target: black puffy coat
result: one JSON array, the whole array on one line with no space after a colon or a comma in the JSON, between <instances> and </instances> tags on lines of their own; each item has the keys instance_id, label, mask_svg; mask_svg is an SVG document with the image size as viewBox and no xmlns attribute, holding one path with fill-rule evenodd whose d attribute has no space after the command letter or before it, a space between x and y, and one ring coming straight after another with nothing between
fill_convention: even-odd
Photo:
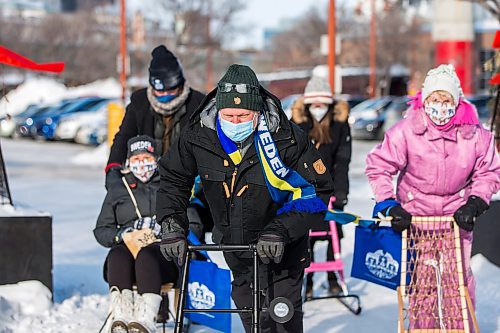
<instances>
[{"instance_id":1,"label":"black puffy coat","mask_svg":"<svg viewBox=\"0 0 500 333\"><path fill-rule=\"evenodd\" d=\"M138 219L134 204L124 184L117 184L108 190L105 198L93 232L96 239L103 247L111 247L116 244L115 237L120 229L134 226L134 221ZM142 217L151 217L156 215L156 193L160 184L160 178L157 173L148 183L144 183L136 179L131 172L125 178L130 185L131 190L137 202L138 207Z\"/></svg>"},{"instance_id":2,"label":"black puffy coat","mask_svg":"<svg viewBox=\"0 0 500 333\"><path fill-rule=\"evenodd\" d=\"M277 211L280 207L273 201L267 188L261 166L253 142L243 158L237 170L221 146L215 129L202 124L201 115L213 102L216 91L212 91L192 117L188 126L183 132L179 141L171 146L170 150L160 162L161 185L158 194L158 218L160 222L172 215L186 230L188 225L186 213L194 177L200 174L205 195L214 221L213 237L214 243L235 244L248 244L256 242L260 233L264 231L270 231L282 235L287 243L283 259L279 266L283 268L309 264L308 241L309 221L315 218L321 220L323 214L307 214L296 212L290 212L276 216ZM266 116L270 118L270 112L279 122L279 130L271 133L283 163L299 172L305 179L315 185L317 194L326 202L333 192L332 180L328 172L319 168L320 174L313 167L314 163L320 164L320 156L307 137L297 126L288 121L280 106L279 100L261 87L261 94L267 102ZM235 170L234 183L234 190L227 199L223 181L230 189ZM234 271L236 265L228 263ZM218 113L213 108L212 113Z\"/></svg>"},{"instance_id":3,"label":"black puffy coat","mask_svg":"<svg viewBox=\"0 0 500 333\"><path fill-rule=\"evenodd\" d=\"M147 87L134 92L131 97L131 102L127 105L125 115L119 130L114 139L111 149L106 170L112 166L123 165L127 156L127 143L130 138L139 135L147 135L156 140L162 141L162 137L157 137L159 133L155 133L155 128L158 123L163 125L162 116L157 113L153 110L147 97ZM171 143L180 135L180 130L176 132L176 128L184 128L188 123L190 117L194 112L202 101L205 95L198 91L191 89L190 93L185 103L186 111L184 114L174 113L174 131L172 134ZM180 123L180 127L175 125Z\"/></svg>"},{"instance_id":4,"label":"black puffy coat","mask_svg":"<svg viewBox=\"0 0 500 333\"><path fill-rule=\"evenodd\" d=\"M346 204L349 191L349 179L348 174L352 151L352 142L349 124L345 122L339 122L332 120L330 128L331 143L321 144L317 146L323 160L329 171L334 182L334 196L338 199L335 203L335 208L342 209ZM312 127L311 122L306 122L299 125L302 130L308 135Z\"/></svg>"}]
</instances>

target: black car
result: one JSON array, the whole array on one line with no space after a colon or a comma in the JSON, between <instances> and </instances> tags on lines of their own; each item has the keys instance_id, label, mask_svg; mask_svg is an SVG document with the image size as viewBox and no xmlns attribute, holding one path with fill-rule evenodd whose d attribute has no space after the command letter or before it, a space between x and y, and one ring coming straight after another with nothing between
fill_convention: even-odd
<instances>
[{"instance_id":1,"label":"black car","mask_svg":"<svg viewBox=\"0 0 500 333\"><path fill-rule=\"evenodd\" d=\"M476 108L480 122L482 123L485 128L490 129L491 124L492 110L493 106L491 102L494 97L487 95L475 95L473 96L466 97L467 100L473 104Z\"/></svg>"},{"instance_id":2,"label":"black car","mask_svg":"<svg viewBox=\"0 0 500 333\"><path fill-rule=\"evenodd\" d=\"M367 100L355 106L351 111L349 118L349 123L351 126L351 133L353 138L357 139L378 140L383 138L384 132L384 123L386 119L386 112L392 103L397 97L391 96L381 96L383 97L378 97Z\"/></svg>"}]
</instances>

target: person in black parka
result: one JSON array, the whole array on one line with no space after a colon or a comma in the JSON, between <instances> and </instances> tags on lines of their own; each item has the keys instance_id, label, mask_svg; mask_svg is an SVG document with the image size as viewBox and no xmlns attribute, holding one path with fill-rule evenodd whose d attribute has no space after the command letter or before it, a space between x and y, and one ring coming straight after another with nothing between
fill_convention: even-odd
<instances>
[{"instance_id":1,"label":"person in black parka","mask_svg":"<svg viewBox=\"0 0 500 333\"><path fill-rule=\"evenodd\" d=\"M288 121L277 98L261 87L254 72L247 66L231 65L214 91L210 92L183 132L180 139L160 162L161 181L157 202L157 213L163 229L161 250L165 257L177 260L182 264L186 249L186 235L188 223L186 211L195 175L200 175L208 205L214 221L213 241L218 244L257 244L257 252L262 261L261 275L262 299L263 306L269 306L269 302L280 295L287 298L292 302L295 311L291 321L281 325L272 321L267 312L262 313L262 332L303 332L301 291L304 269L310 263L309 242L309 222L314 219L323 220L325 204L333 192L332 180L318 152L299 128ZM307 185L314 188L316 193L312 198L324 210L309 214L302 210L292 210L278 214L278 210L284 206L274 201L269 191L254 141L256 128L264 119L269 129L267 138L274 141L276 149L272 149L282 161L272 159L272 164L284 165L300 175ZM237 308L250 307L252 303L251 282L252 260L251 253L229 252L223 254L233 274L232 296ZM250 331L251 314L243 313L241 317L246 331ZM223 143L231 142L242 161L237 161Z\"/></svg>"},{"instance_id":2,"label":"person in black parka","mask_svg":"<svg viewBox=\"0 0 500 333\"><path fill-rule=\"evenodd\" d=\"M179 136L182 128L186 126L189 118L204 98L204 94L190 87L189 82L185 79L181 63L165 46L161 45L152 50L152 58L149 68L149 86L134 92L126 109L125 115L119 130L115 137L111 147L108 162L105 168L106 174L106 189L110 186L110 182L120 181L120 170L127 156L127 142L130 138L140 135L147 135L153 138L160 156L167 152L170 146Z\"/></svg>"},{"instance_id":3,"label":"person in black parka","mask_svg":"<svg viewBox=\"0 0 500 333\"><path fill-rule=\"evenodd\" d=\"M319 151L334 181L334 191L335 201L332 208L339 210L343 210L348 201L349 185L348 173L352 148L350 129L347 120L349 109L347 102L343 101L334 101L328 80L318 77L312 77L306 86L304 96L296 101L292 107L292 121L300 126L303 131L308 135L312 142ZM335 295L342 291L333 272L328 272L329 292ZM306 297L313 297L313 274L309 272L307 276L306 291ZM329 226L327 222L313 223L312 231L329 231ZM327 260L334 260L331 238L328 236ZM339 242L343 235L341 225L336 224L339 237ZM319 238L311 238L311 249L315 248L314 243Z\"/></svg>"},{"instance_id":4,"label":"person in black parka","mask_svg":"<svg viewBox=\"0 0 500 333\"><path fill-rule=\"evenodd\" d=\"M157 169L157 153L153 139L147 136L137 136L128 141L128 157L125 164L126 168L121 170L120 183L114 184L107 194L104 201L94 229L94 236L101 245L110 249L105 262L104 274L110 288L110 292L112 315L111 333L125 332L129 329L134 329L134 332L147 333L155 332L155 320L162 299L160 295L161 285L167 283L177 283L179 272L177 266L172 262L167 260L161 255L159 242L152 242L142 247L135 257L124 241L124 237L140 230L147 232L151 229L150 239L158 238L161 232L161 227L156 221L156 193L160 184L160 178ZM132 287L136 283L138 294L133 298Z\"/></svg>"}]
</instances>

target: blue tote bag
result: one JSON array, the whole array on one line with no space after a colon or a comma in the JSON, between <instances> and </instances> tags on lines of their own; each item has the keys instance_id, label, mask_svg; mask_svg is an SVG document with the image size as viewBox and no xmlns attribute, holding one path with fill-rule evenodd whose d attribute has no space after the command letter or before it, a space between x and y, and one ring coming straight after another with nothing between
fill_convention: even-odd
<instances>
[{"instance_id":1,"label":"blue tote bag","mask_svg":"<svg viewBox=\"0 0 500 333\"><path fill-rule=\"evenodd\" d=\"M207 256L208 261L191 260L188 282L188 290L186 302L186 308L191 309L201 310L208 309L226 309L231 307L231 275L229 270L219 268L215 263L211 262L206 252L200 252ZM191 313L185 314L186 317L195 322L223 332L231 332L231 313L199 313ZM187 237L193 245L199 245L199 241L196 243L191 237Z\"/></svg>"},{"instance_id":2,"label":"blue tote bag","mask_svg":"<svg viewBox=\"0 0 500 333\"><path fill-rule=\"evenodd\" d=\"M355 227L355 243L352 267L351 276L390 288L395 290L400 285L401 273L401 248L402 244L401 233L397 233L390 227L380 227L372 229L359 226Z\"/></svg>"}]
</instances>

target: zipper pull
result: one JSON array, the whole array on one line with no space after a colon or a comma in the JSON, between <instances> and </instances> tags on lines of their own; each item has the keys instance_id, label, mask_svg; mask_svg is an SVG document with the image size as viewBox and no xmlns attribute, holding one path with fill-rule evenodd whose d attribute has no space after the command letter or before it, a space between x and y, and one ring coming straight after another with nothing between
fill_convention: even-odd
<instances>
[{"instance_id":1,"label":"zipper pull","mask_svg":"<svg viewBox=\"0 0 500 333\"><path fill-rule=\"evenodd\" d=\"M235 167L235 169L232 175L231 186L231 194L233 193L234 189L235 180L238 169L238 167Z\"/></svg>"}]
</instances>

